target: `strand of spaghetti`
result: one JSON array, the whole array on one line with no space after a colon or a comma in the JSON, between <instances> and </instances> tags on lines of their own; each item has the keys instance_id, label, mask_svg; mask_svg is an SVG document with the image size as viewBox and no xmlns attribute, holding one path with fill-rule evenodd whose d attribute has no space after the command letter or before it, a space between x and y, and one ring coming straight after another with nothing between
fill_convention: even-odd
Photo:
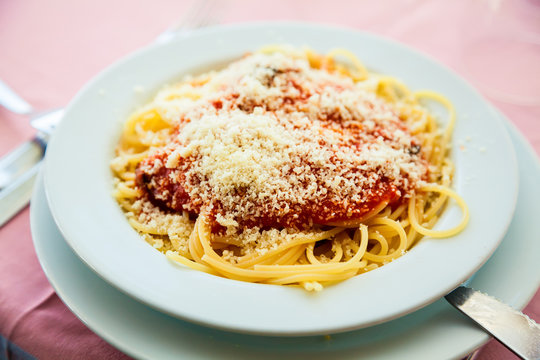
<instances>
[{"instance_id":1,"label":"strand of spaghetti","mask_svg":"<svg viewBox=\"0 0 540 360\"><path fill-rule=\"evenodd\" d=\"M366 245L360 247L356 255L351 259L346 262L332 263L307 264L287 265L255 265L254 269L257 271L272 271L289 274L295 274L305 272L313 272L322 271L330 273L340 272L348 270L352 268L360 268L366 265L362 262L358 262L361 258L367 245L367 241L364 241Z\"/></svg>"},{"instance_id":2,"label":"strand of spaghetti","mask_svg":"<svg viewBox=\"0 0 540 360\"><path fill-rule=\"evenodd\" d=\"M397 220L403 213L407 207L407 205L406 204L402 204L391 213L388 217L393 220Z\"/></svg>"},{"instance_id":3,"label":"strand of spaghetti","mask_svg":"<svg viewBox=\"0 0 540 360\"><path fill-rule=\"evenodd\" d=\"M148 142L150 136L147 134L156 132L154 128L155 117L158 116L154 111L151 115L150 113L143 115L142 120L136 123L134 128L135 134L139 136L141 143L145 145L149 145L152 143Z\"/></svg>"},{"instance_id":4,"label":"strand of spaghetti","mask_svg":"<svg viewBox=\"0 0 540 360\"><path fill-rule=\"evenodd\" d=\"M434 138L431 144L426 145L427 147L431 147L432 151L429 158L430 163L437 167L440 167L441 162L445 155L446 156L447 149L446 151L446 145L443 144L443 140L439 138ZM439 168L439 172L440 172L440 168Z\"/></svg>"},{"instance_id":5,"label":"strand of spaghetti","mask_svg":"<svg viewBox=\"0 0 540 360\"><path fill-rule=\"evenodd\" d=\"M438 129L439 127L433 115L425 113L422 117L425 121L425 128L417 135L422 138L423 142L422 146L425 152L426 156L433 168L440 170L441 162L447 155L448 150L447 145L449 139L439 133ZM448 109L449 119L446 123L452 124L455 119L452 112ZM447 125L448 134L449 137L452 130L450 131Z\"/></svg>"},{"instance_id":6,"label":"strand of spaghetti","mask_svg":"<svg viewBox=\"0 0 540 360\"><path fill-rule=\"evenodd\" d=\"M136 165L148 155L148 151L143 151L143 152L131 154L127 153L122 153L122 151L119 155L123 158L121 159L127 163L127 164L131 164Z\"/></svg>"},{"instance_id":7,"label":"strand of spaghetti","mask_svg":"<svg viewBox=\"0 0 540 360\"><path fill-rule=\"evenodd\" d=\"M149 105L132 114L127 120L124 125L124 130L123 134L124 136L129 135L135 135L136 133L135 128L137 124L141 121L143 116L145 112L150 111L147 109L151 109L150 105Z\"/></svg>"},{"instance_id":8,"label":"strand of spaghetti","mask_svg":"<svg viewBox=\"0 0 540 360\"><path fill-rule=\"evenodd\" d=\"M199 235L197 223L196 223L192 231L188 240L188 246L190 255L192 256L195 261L202 264L203 263L202 259L203 253L204 255L204 250L201 245Z\"/></svg>"},{"instance_id":9,"label":"strand of spaghetti","mask_svg":"<svg viewBox=\"0 0 540 360\"><path fill-rule=\"evenodd\" d=\"M255 265L253 269L257 270L278 271L282 272L293 271L299 272L310 271L326 271L330 272L341 271L354 267L358 267L359 262L365 254L368 242L368 229L366 225L361 225L359 232L355 233L355 240L360 243L359 249L353 258L345 262L335 263L327 263L303 265Z\"/></svg>"},{"instance_id":10,"label":"strand of spaghetti","mask_svg":"<svg viewBox=\"0 0 540 360\"><path fill-rule=\"evenodd\" d=\"M119 173L119 177L123 180L127 182L127 181L134 182L136 176L134 171L126 171L120 174Z\"/></svg>"},{"instance_id":11,"label":"strand of spaghetti","mask_svg":"<svg viewBox=\"0 0 540 360\"><path fill-rule=\"evenodd\" d=\"M278 253L271 257L263 259L255 264L287 264L291 259L296 258L296 259L302 255L302 251L305 250L305 244L303 245L298 245L290 248ZM239 267L246 268L244 265Z\"/></svg>"},{"instance_id":12,"label":"strand of spaghetti","mask_svg":"<svg viewBox=\"0 0 540 360\"><path fill-rule=\"evenodd\" d=\"M238 280L258 282L266 278L273 277L274 273L272 272L256 271L250 269L246 269L235 266L221 258L212 248L209 241L210 237L210 232L204 216L201 215L197 218L195 226L198 230L198 239L204 250L204 254L201 259L201 260L209 265L226 277Z\"/></svg>"},{"instance_id":13,"label":"strand of spaghetti","mask_svg":"<svg viewBox=\"0 0 540 360\"><path fill-rule=\"evenodd\" d=\"M428 123L428 117L424 116L420 118L420 121L416 122L415 123L411 125L411 132L414 134L418 134L424 131Z\"/></svg>"},{"instance_id":14,"label":"strand of spaghetti","mask_svg":"<svg viewBox=\"0 0 540 360\"><path fill-rule=\"evenodd\" d=\"M351 238L351 242L349 243L350 249L355 255L358 251L360 246L361 245L355 242ZM347 256L348 260L347 261L351 259L354 255L350 256L351 255ZM366 250L367 252L367 248L366 246ZM357 229L355 232L358 231ZM354 234L353 237L354 239Z\"/></svg>"},{"instance_id":15,"label":"strand of spaghetti","mask_svg":"<svg viewBox=\"0 0 540 360\"><path fill-rule=\"evenodd\" d=\"M321 264L321 263L316 257L314 254L314 249L315 243L310 243L306 249L306 256L310 263L315 264Z\"/></svg>"},{"instance_id":16,"label":"strand of spaghetti","mask_svg":"<svg viewBox=\"0 0 540 360\"><path fill-rule=\"evenodd\" d=\"M190 260L174 251L168 250L165 254L167 258L173 261L181 264L193 269L214 275L218 275L213 269L203 264Z\"/></svg>"},{"instance_id":17,"label":"strand of spaghetti","mask_svg":"<svg viewBox=\"0 0 540 360\"><path fill-rule=\"evenodd\" d=\"M289 275L290 276L297 274L314 273L323 273L332 274L341 273L353 269L358 269L367 265L367 261L351 262L350 261L337 263L326 263L318 265L311 264L281 265L255 265L252 271L256 272L271 273L270 277L285 276Z\"/></svg>"},{"instance_id":18,"label":"strand of spaghetti","mask_svg":"<svg viewBox=\"0 0 540 360\"><path fill-rule=\"evenodd\" d=\"M122 208L127 213L133 213L134 211L132 204L134 202L130 202L129 199L116 198ZM128 219L133 217L134 216L128 215L127 214Z\"/></svg>"},{"instance_id":19,"label":"strand of spaghetti","mask_svg":"<svg viewBox=\"0 0 540 360\"><path fill-rule=\"evenodd\" d=\"M194 91L188 91L184 90L183 92L177 91L172 91L165 96L163 100L167 101L171 101L179 99L183 99L188 98L192 100L197 100L201 98L201 94L198 93Z\"/></svg>"},{"instance_id":20,"label":"strand of spaghetti","mask_svg":"<svg viewBox=\"0 0 540 360\"><path fill-rule=\"evenodd\" d=\"M308 49L307 47L303 49L306 57L309 63L309 64L312 68L321 69L322 61L323 57L315 52L309 48Z\"/></svg>"},{"instance_id":21,"label":"strand of spaghetti","mask_svg":"<svg viewBox=\"0 0 540 360\"><path fill-rule=\"evenodd\" d=\"M387 207L388 203L387 200L379 203L371 210L367 213L362 216L361 218L357 219L346 220L337 222L329 222L325 225L335 226L343 228L357 228L362 224L369 221L372 218L378 215L381 211Z\"/></svg>"},{"instance_id":22,"label":"strand of spaghetti","mask_svg":"<svg viewBox=\"0 0 540 360\"><path fill-rule=\"evenodd\" d=\"M334 256L330 261L331 263L338 262L342 259L343 255L343 250L340 244L340 243L334 241L332 244L332 250L334 254Z\"/></svg>"},{"instance_id":23,"label":"strand of spaghetti","mask_svg":"<svg viewBox=\"0 0 540 360\"><path fill-rule=\"evenodd\" d=\"M396 101L403 98L411 98L412 94L408 87L404 84L396 79L388 76L381 76L379 80L379 84L388 86L392 89L394 97L396 97L392 100ZM398 89L401 93L402 91L403 95L398 97L395 93L395 89Z\"/></svg>"},{"instance_id":24,"label":"strand of spaghetti","mask_svg":"<svg viewBox=\"0 0 540 360\"><path fill-rule=\"evenodd\" d=\"M351 52L345 49L341 48L337 48L332 50L326 54L326 58L333 59L337 56L342 56L348 59L355 67L358 72L358 76L354 76L353 74L350 74L354 81L359 81L364 80L368 77L368 73L361 61Z\"/></svg>"},{"instance_id":25,"label":"strand of spaghetti","mask_svg":"<svg viewBox=\"0 0 540 360\"><path fill-rule=\"evenodd\" d=\"M420 190L427 192L438 192L454 199L462 211L462 217L457 226L447 230L435 230L429 229L420 225L417 216L415 209L416 205L414 195L411 199L408 209L408 213L411 225L417 232L425 236L429 236L439 238L452 236L463 230L467 224L469 219L469 211L464 199L452 190L446 187L431 184L423 186Z\"/></svg>"},{"instance_id":26,"label":"strand of spaghetti","mask_svg":"<svg viewBox=\"0 0 540 360\"><path fill-rule=\"evenodd\" d=\"M295 249L299 246L314 242L309 239L301 238L285 244L283 244L276 249L271 250L264 254L260 255L253 254L247 255L243 257L237 261L237 266L244 268L249 268L257 264L261 264L268 263L273 259L277 258L290 249ZM245 258L249 258L246 261Z\"/></svg>"},{"instance_id":27,"label":"strand of spaghetti","mask_svg":"<svg viewBox=\"0 0 540 360\"><path fill-rule=\"evenodd\" d=\"M298 273L311 272L315 272L319 271L331 273L336 273L348 270L352 268L359 268L365 266L358 262L355 263L352 259L346 262L334 263L308 264L284 265L255 265L254 268L255 271L270 271L278 273L294 274Z\"/></svg>"},{"instance_id":28,"label":"strand of spaghetti","mask_svg":"<svg viewBox=\"0 0 540 360\"><path fill-rule=\"evenodd\" d=\"M212 242L213 244L222 243L226 245L243 246L242 242L239 238L214 235L212 238Z\"/></svg>"},{"instance_id":29,"label":"strand of spaghetti","mask_svg":"<svg viewBox=\"0 0 540 360\"><path fill-rule=\"evenodd\" d=\"M260 281L266 278L273 278L289 274L292 275L308 271L309 272L319 270L313 265L292 265L293 270L285 271L277 271L273 268L271 270L257 269L257 266L264 267L264 265L257 265L254 270L238 268L220 259L211 248L204 235L207 230L204 223L200 218L197 219L199 232L203 234L200 238L202 244L205 250L205 253L202 258L203 261L228 277L240 280L251 279L251 281ZM360 248L356 255L346 263L328 264L325 266L323 271L327 273L342 272L353 268L357 269L366 265L362 262L357 262L355 265L354 262L360 260L367 247L367 226L361 227L362 238L358 239L361 244ZM286 265L269 265L273 267L291 267ZM304 277L302 280L319 280L318 275L316 279L312 279Z\"/></svg>"},{"instance_id":30,"label":"strand of spaghetti","mask_svg":"<svg viewBox=\"0 0 540 360\"><path fill-rule=\"evenodd\" d=\"M386 238L390 246L391 239L394 237L399 236L399 235L395 230L394 228L386 225L382 223L377 223L371 222L369 223L368 223L370 231L371 232L378 232L383 236ZM401 224L401 220L399 224L402 228ZM397 224L397 219L396 222Z\"/></svg>"},{"instance_id":31,"label":"strand of spaghetti","mask_svg":"<svg viewBox=\"0 0 540 360\"><path fill-rule=\"evenodd\" d=\"M138 134L126 132L122 136L122 146L125 147L133 147L144 148L145 151L148 147L148 146L143 144Z\"/></svg>"},{"instance_id":32,"label":"strand of spaghetti","mask_svg":"<svg viewBox=\"0 0 540 360\"><path fill-rule=\"evenodd\" d=\"M416 231L411 225L407 234L408 249L412 248L421 237L420 237Z\"/></svg>"},{"instance_id":33,"label":"strand of spaghetti","mask_svg":"<svg viewBox=\"0 0 540 360\"><path fill-rule=\"evenodd\" d=\"M286 275L295 276L301 275L303 274L296 271L283 271L283 272L272 270L267 271L261 270L255 270L238 268L228 263L221 262L205 254L202 259L205 262L217 271L225 276L232 279L244 281L259 282L263 281L271 283L271 279L276 279L276 281ZM331 276L335 272L325 270L322 274L307 272L308 276L301 277L301 281L318 281L326 277ZM358 266L366 266L359 262ZM336 271L338 274L344 271ZM353 270L354 274L357 270ZM301 265L293 265L296 266L303 266Z\"/></svg>"},{"instance_id":34,"label":"strand of spaghetti","mask_svg":"<svg viewBox=\"0 0 540 360\"><path fill-rule=\"evenodd\" d=\"M386 218L376 218L372 220L372 224L377 224L386 225L393 229L399 236L399 244L396 250L385 256L381 256L368 253L365 254L364 257L369 260L376 261L385 261L389 259L394 259L402 255L402 253L406 250L407 246L407 236L403 228L397 221Z\"/></svg>"},{"instance_id":35,"label":"strand of spaghetti","mask_svg":"<svg viewBox=\"0 0 540 360\"><path fill-rule=\"evenodd\" d=\"M274 264L284 259L286 260L288 255L291 251L293 252L297 251L297 247L296 246L288 249L282 251L282 252L278 253L271 257L263 259L248 267L247 267L243 265L236 265L242 268L251 268L256 264Z\"/></svg>"},{"instance_id":36,"label":"strand of spaghetti","mask_svg":"<svg viewBox=\"0 0 540 360\"><path fill-rule=\"evenodd\" d=\"M307 281L325 282L334 281L341 281L352 277L356 275L357 271L355 270L350 271L338 274L317 273L298 274L274 279L268 279L265 283L277 285L282 285L299 283Z\"/></svg>"},{"instance_id":37,"label":"strand of spaghetti","mask_svg":"<svg viewBox=\"0 0 540 360\"><path fill-rule=\"evenodd\" d=\"M141 195L137 189L128 187L125 183L120 183L117 185L115 197L120 198L135 198Z\"/></svg>"},{"instance_id":38,"label":"strand of spaghetti","mask_svg":"<svg viewBox=\"0 0 540 360\"><path fill-rule=\"evenodd\" d=\"M372 254L379 255L387 255L385 254L379 254L382 248L380 243L377 243L373 245L371 249L367 250L367 252Z\"/></svg>"},{"instance_id":39,"label":"strand of spaghetti","mask_svg":"<svg viewBox=\"0 0 540 360\"><path fill-rule=\"evenodd\" d=\"M132 227L139 231L143 233L146 233L154 235L168 235L167 231L164 229L158 229L152 226L140 223L139 221L134 218L129 218L128 221Z\"/></svg>"},{"instance_id":40,"label":"strand of spaghetti","mask_svg":"<svg viewBox=\"0 0 540 360\"><path fill-rule=\"evenodd\" d=\"M437 145L444 145L443 147L439 146L437 147L441 148L445 148L446 144L440 139L441 135L438 131L439 127L438 123L435 118L435 117L428 113L424 113L424 118L427 119L427 127L426 129L427 133L423 136L426 136L430 138L432 144L437 141Z\"/></svg>"},{"instance_id":41,"label":"strand of spaghetti","mask_svg":"<svg viewBox=\"0 0 540 360\"><path fill-rule=\"evenodd\" d=\"M434 134L423 134L417 136L420 137L422 141L421 145L424 152L426 159L429 161L430 165L435 158L436 160L436 154L438 151L439 145ZM439 170L435 168L436 172L437 171ZM436 165L435 163L432 164Z\"/></svg>"},{"instance_id":42,"label":"strand of spaghetti","mask_svg":"<svg viewBox=\"0 0 540 360\"><path fill-rule=\"evenodd\" d=\"M297 262L298 258L305 252L307 246L306 243L290 249L285 256L281 257L277 262L276 260L276 264L285 265L291 265Z\"/></svg>"},{"instance_id":43,"label":"strand of spaghetti","mask_svg":"<svg viewBox=\"0 0 540 360\"><path fill-rule=\"evenodd\" d=\"M445 204L448 198L448 196L441 194L435 201L430 203L430 207L427 210L423 215L423 219L426 220L430 219L436 216L441 210Z\"/></svg>"},{"instance_id":44,"label":"strand of spaghetti","mask_svg":"<svg viewBox=\"0 0 540 360\"><path fill-rule=\"evenodd\" d=\"M448 142L450 138L454 128L456 117L455 110L451 102L445 97L435 92L428 90L423 90L414 92L414 96L418 99L422 98L426 98L434 100L442 104L447 109L448 113L448 120L446 128L443 134L443 141Z\"/></svg>"},{"instance_id":45,"label":"strand of spaghetti","mask_svg":"<svg viewBox=\"0 0 540 360\"><path fill-rule=\"evenodd\" d=\"M126 182L131 181L132 183L135 179L135 168L138 162L147 155L147 151L142 152L134 154L122 154L116 157L111 163L111 168L117 177Z\"/></svg>"},{"instance_id":46,"label":"strand of spaghetti","mask_svg":"<svg viewBox=\"0 0 540 360\"><path fill-rule=\"evenodd\" d=\"M271 250L266 253L262 255L253 254L247 255L243 257L238 260L238 265L241 265L243 267L248 267L253 265L262 259L269 257L284 250L297 245L309 243L332 238L334 236L343 231L343 228L337 228L336 228L309 236L306 233L305 237L301 236L287 243L281 245L276 249Z\"/></svg>"},{"instance_id":47,"label":"strand of spaghetti","mask_svg":"<svg viewBox=\"0 0 540 360\"><path fill-rule=\"evenodd\" d=\"M392 208L388 206L386 206L383 211L381 211L378 215L382 217L388 217L390 216L392 212Z\"/></svg>"},{"instance_id":48,"label":"strand of spaghetti","mask_svg":"<svg viewBox=\"0 0 540 360\"><path fill-rule=\"evenodd\" d=\"M257 264L273 264L287 256L291 250L293 251L297 250L296 247L292 247L274 255L274 256L267 258L263 259L256 263ZM240 265L236 264L236 266L243 268L252 268L253 266L254 265L248 266Z\"/></svg>"},{"instance_id":49,"label":"strand of spaghetti","mask_svg":"<svg viewBox=\"0 0 540 360\"><path fill-rule=\"evenodd\" d=\"M369 239L372 239L378 241L380 248L379 252L374 255L386 255L388 251L388 243L387 239L378 232L370 232L369 235Z\"/></svg>"}]
</instances>

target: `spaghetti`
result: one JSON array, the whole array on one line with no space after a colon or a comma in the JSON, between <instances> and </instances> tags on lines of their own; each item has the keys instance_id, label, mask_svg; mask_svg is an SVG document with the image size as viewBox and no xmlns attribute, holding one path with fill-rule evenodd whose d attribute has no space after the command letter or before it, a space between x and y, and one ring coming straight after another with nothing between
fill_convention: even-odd
<instances>
[{"instance_id":1,"label":"spaghetti","mask_svg":"<svg viewBox=\"0 0 540 360\"><path fill-rule=\"evenodd\" d=\"M322 56L311 51L271 46L246 56L223 69L194 77L160 91L152 102L138 110L127 120L111 166L116 177L114 195L132 225L148 243L176 262L200 271L241 281L286 285L301 285L307 290L320 290L325 286L377 268L401 256L424 236L449 237L461 232L469 220L466 203L451 188L453 165L449 157L449 145L455 120L452 104L441 95L428 91L413 92L394 78L369 73L351 52L339 49ZM450 198L456 201L464 213L460 223L450 230L432 230ZM422 105L422 101L436 101L447 108L449 118L442 132L433 115Z\"/></svg>"}]
</instances>

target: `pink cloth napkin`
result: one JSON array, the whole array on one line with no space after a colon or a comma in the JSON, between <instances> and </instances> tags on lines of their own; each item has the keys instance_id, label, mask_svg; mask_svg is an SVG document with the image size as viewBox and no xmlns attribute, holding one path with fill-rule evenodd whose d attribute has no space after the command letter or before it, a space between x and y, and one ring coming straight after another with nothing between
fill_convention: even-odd
<instances>
[{"instance_id":1,"label":"pink cloth napkin","mask_svg":"<svg viewBox=\"0 0 540 360\"><path fill-rule=\"evenodd\" d=\"M398 40L422 51L455 70L474 84L517 125L540 154L540 93L537 88L540 73L539 50L524 48L519 60L510 56L503 57L505 50L499 43L485 40L510 36L514 39L540 36L540 0L504 1L445 1L405 0L401 1L307 0L290 1L284 0L266 1L231 0L220 2L215 12L220 22L268 20L304 20L336 24L373 32ZM192 3L188 1L156 0L151 3L143 0L123 1L97 0L86 2L60 0L0 1L0 77L39 110L65 105L88 79L117 59L146 44L181 17ZM29 226L29 213L27 209L0 230L0 333L29 353L41 359L118 359L126 357L89 330L67 309L55 294L41 270L33 249ZM34 134L25 118L0 108L0 156ZM492 340L478 352L477 359L509 359L515 356ZM510 104L508 94L500 93L501 84L489 82L492 76L503 71L508 82L503 85L529 104ZM524 310L536 321L540 321L540 292ZM483 61L479 67L474 52L482 48L480 55L490 54L492 61Z\"/></svg>"}]
</instances>

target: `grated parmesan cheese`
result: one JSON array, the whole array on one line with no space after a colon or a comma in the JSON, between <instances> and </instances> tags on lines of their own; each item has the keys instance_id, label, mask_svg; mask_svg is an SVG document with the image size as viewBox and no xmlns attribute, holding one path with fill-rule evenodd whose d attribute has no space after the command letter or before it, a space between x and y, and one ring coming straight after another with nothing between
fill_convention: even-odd
<instances>
[{"instance_id":1,"label":"grated parmesan cheese","mask_svg":"<svg viewBox=\"0 0 540 360\"><path fill-rule=\"evenodd\" d=\"M354 83L350 78L310 67L307 59L290 57L280 53L266 54L258 53L234 62L224 70L205 75L161 92L156 98L160 114L166 122L175 124L178 130L168 145L154 149L149 157L139 165L139 170L150 178L145 187L171 208L210 215L214 221L229 232L248 232L248 228L265 227L269 221L284 227L359 217L370 210L375 203L394 196L408 196L427 175L427 165L418 151L410 151L419 143L396 114L393 108L363 86ZM177 193L186 194L179 203Z\"/></svg>"}]
</instances>

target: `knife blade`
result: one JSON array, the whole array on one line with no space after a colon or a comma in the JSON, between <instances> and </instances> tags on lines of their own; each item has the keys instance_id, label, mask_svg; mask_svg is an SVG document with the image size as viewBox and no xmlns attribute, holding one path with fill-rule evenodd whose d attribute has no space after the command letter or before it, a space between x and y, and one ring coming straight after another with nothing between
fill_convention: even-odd
<instances>
[{"instance_id":1,"label":"knife blade","mask_svg":"<svg viewBox=\"0 0 540 360\"><path fill-rule=\"evenodd\" d=\"M42 161L40 161L19 177L12 183L8 186L0 191L0 228L28 204L32 195L33 188L37 175L42 164Z\"/></svg>"},{"instance_id":2,"label":"knife blade","mask_svg":"<svg viewBox=\"0 0 540 360\"><path fill-rule=\"evenodd\" d=\"M469 317L514 353L524 359L540 359L540 326L533 320L524 314L490 296L478 291L464 286L460 286L450 293L445 296L446 300L460 311Z\"/></svg>"}]
</instances>

